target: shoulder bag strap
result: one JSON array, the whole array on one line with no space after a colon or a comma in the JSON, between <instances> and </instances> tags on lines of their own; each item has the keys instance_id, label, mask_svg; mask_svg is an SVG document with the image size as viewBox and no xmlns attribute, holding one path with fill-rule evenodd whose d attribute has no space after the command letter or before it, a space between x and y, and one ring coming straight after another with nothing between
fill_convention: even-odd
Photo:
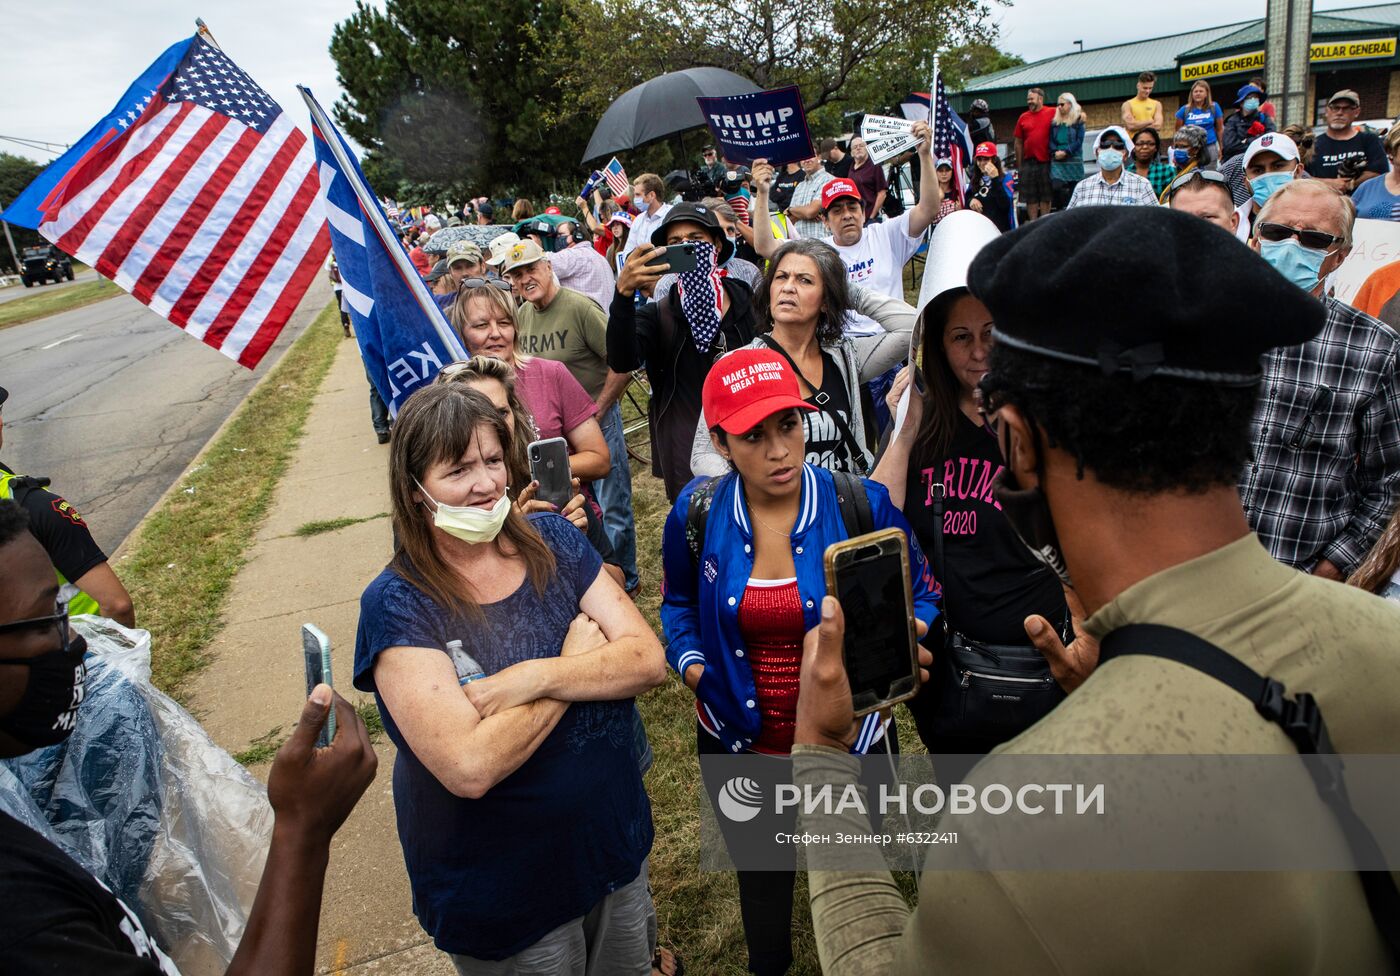
<instances>
[{"instance_id":1,"label":"shoulder bag strap","mask_svg":"<svg viewBox=\"0 0 1400 976\"><path fill-rule=\"evenodd\" d=\"M946 584L944 573L944 517L945 487L943 483L938 482L931 485L932 507L934 522L932 545L934 579ZM937 603L941 618L946 614L945 599L946 585L940 585Z\"/></svg>"},{"instance_id":2,"label":"shoulder bag strap","mask_svg":"<svg viewBox=\"0 0 1400 976\"><path fill-rule=\"evenodd\" d=\"M870 533L874 529L873 517L863 482L860 477L844 472L832 472L838 503L848 536L852 537Z\"/></svg>"},{"instance_id":3,"label":"shoulder bag strap","mask_svg":"<svg viewBox=\"0 0 1400 976\"><path fill-rule=\"evenodd\" d=\"M686 519L686 537L691 556L692 564L698 567L702 556L708 516L712 503L717 479L712 478L692 491L688 505Z\"/></svg>"},{"instance_id":4,"label":"shoulder bag strap","mask_svg":"<svg viewBox=\"0 0 1400 976\"><path fill-rule=\"evenodd\" d=\"M829 413L837 425L847 446L858 473L862 476L868 475L868 466L865 459L865 452L855 437L849 426L839 413L833 411ZM780 353L789 364L800 381L814 391L814 402L823 407L830 398L803 376L792 357L766 333L758 337L766 346Z\"/></svg>"},{"instance_id":5,"label":"shoulder bag strap","mask_svg":"<svg viewBox=\"0 0 1400 976\"><path fill-rule=\"evenodd\" d=\"M1282 682L1261 675L1219 647L1184 630L1156 624L1132 624L1113 631L1101 641L1099 664L1127 654L1149 655L1176 662L1210 676L1250 700L1259 714L1282 728L1300 754L1334 758L1307 764L1318 793L1339 821L1354 856L1361 863L1384 863L1384 855L1370 830L1353 809L1346 789L1341 758L1336 756L1320 709L1311 693L1300 693L1290 699ZM1393 960L1400 961L1400 892L1390 871L1358 871L1369 909Z\"/></svg>"}]
</instances>

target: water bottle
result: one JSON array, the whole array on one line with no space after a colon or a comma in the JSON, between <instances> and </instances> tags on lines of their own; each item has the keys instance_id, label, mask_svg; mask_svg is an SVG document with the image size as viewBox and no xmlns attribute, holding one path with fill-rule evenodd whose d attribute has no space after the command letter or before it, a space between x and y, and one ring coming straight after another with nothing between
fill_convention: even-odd
<instances>
[{"instance_id":1,"label":"water bottle","mask_svg":"<svg viewBox=\"0 0 1400 976\"><path fill-rule=\"evenodd\" d=\"M459 682L459 686L474 680L485 677L484 669L465 651L462 640L453 639L447 643L447 650L453 663Z\"/></svg>"}]
</instances>

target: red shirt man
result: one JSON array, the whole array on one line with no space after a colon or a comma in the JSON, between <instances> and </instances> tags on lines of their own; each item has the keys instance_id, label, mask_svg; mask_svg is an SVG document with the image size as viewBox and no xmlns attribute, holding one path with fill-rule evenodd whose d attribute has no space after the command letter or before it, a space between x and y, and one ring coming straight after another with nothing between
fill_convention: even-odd
<instances>
[{"instance_id":1,"label":"red shirt man","mask_svg":"<svg viewBox=\"0 0 1400 976\"><path fill-rule=\"evenodd\" d=\"M1027 97L1028 109L1019 116L1013 134L1018 143L1017 162L1022 165L1026 160L1049 162L1050 155L1049 146L1051 127L1055 110L1045 105L1043 93L1040 89L1030 89Z\"/></svg>"}]
</instances>

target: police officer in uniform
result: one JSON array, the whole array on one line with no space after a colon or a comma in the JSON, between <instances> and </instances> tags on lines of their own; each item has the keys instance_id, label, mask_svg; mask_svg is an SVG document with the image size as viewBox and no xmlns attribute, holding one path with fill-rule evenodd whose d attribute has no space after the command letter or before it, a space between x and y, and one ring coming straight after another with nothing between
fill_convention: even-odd
<instances>
[{"instance_id":1,"label":"police officer in uniform","mask_svg":"<svg viewBox=\"0 0 1400 976\"><path fill-rule=\"evenodd\" d=\"M1082 629L1104 643L1101 657L1083 640L1064 648L1044 618L1028 617L1027 630L1069 695L1055 710L992 754L988 767L1009 756L1292 756L1309 751L1370 756L1400 753L1400 606L1275 562L1249 527L1236 487L1249 456L1251 422L1266 350L1303 343L1324 328L1325 310L1215 225L1166 208L1094 208L1052 215L986 245L970 266L968 288L993 314L996 343L982 388L984 410L997 428L1006 465L992 492L1021 539L1075 590L1089 614ZM1393 877L1386 872L1306 871L924 871L912 914L887 871L840 874L820 869L809 849L813 925L826 976L860 973L1394 973L1400 960ZM804 652L793 759L798 788L852 780L850 690L841 661L842 615L831 600ZM1304 776L1289 816L1308 818L1317 831L1278 837L1266 817L1248 824L1282 862L1302 842L1337 841L1353 822L1387 825L1395 814L1360 792L1346 796ZM1164 814L1198 832L1230 821L1208 793ZM1124 316L1114 301L1126 288L1145 288L1158 299L1151 314ZM1053 839L1092 844L1102 827L1055 821ZM799 832L828 832L846 827L839 816L801 818ZM1160 245L1149 268L1128 257L1145 239Z\"/></svg>"},{"instance_id":2,"label":"police officer in uniform","mask_svg":"<svg viewBox=\"0 0 1400 976\"><path fill-rule=\"evenodd\" d=\"M130 596L108 563L106 555L94 540L83 518L69 502L47 489L48 479L19 475L0 462L0 499L13 499L27 512L32 532L43 546L55 568L61 587L60 596L66 600L69 614L98 614L129 627L135 627L134 610ZM0 386L0 447L3 447L3 407L9 392Z\"/></svg>"}]
</instances>

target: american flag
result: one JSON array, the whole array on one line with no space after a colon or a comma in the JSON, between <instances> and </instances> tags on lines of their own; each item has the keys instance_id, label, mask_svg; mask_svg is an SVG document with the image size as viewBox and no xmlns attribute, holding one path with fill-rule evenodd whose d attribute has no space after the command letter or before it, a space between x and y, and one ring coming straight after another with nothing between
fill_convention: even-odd
<instances>
[{"instance_id":1,"label":"american flag","mask_svg":"<svg viewBox=\"0 0 1400 976\"><path fill-rule=\"evenodd\" d=\"M966 197L968 183L968 167L973 157L973 150L967 126L952 109L947 98L941 73L935 64L934 93L931 124L933 139L932 153L935 159L946 158L952 161L954 184L961 200Z\"/></svg>"},{"instance_id":2,"label":"american flag","mask_svg":"<svg viewBox=\"0 0 1400 976\"><path fill-rule=\"evenodd\" d=\"M603 171L605 180L614 197L630 195L630 183L623 167L617 158L613 156Z\"/></svg>"},{"instance_id":3,"label":"american flag","mask_svg":"<svg viewBox=\"0 0 1400 976\"><path fill-rule=\"evenodd\" d=\"M60 193L47 204L39 231L61 249L83 260L174 324L248 368L254 368L280 332L328 256L329 243L312 148L279 105L217 48L195 35L175 67L141 103L117 120L122 132L68 173Z\"/></svg>"}]
</instances>

